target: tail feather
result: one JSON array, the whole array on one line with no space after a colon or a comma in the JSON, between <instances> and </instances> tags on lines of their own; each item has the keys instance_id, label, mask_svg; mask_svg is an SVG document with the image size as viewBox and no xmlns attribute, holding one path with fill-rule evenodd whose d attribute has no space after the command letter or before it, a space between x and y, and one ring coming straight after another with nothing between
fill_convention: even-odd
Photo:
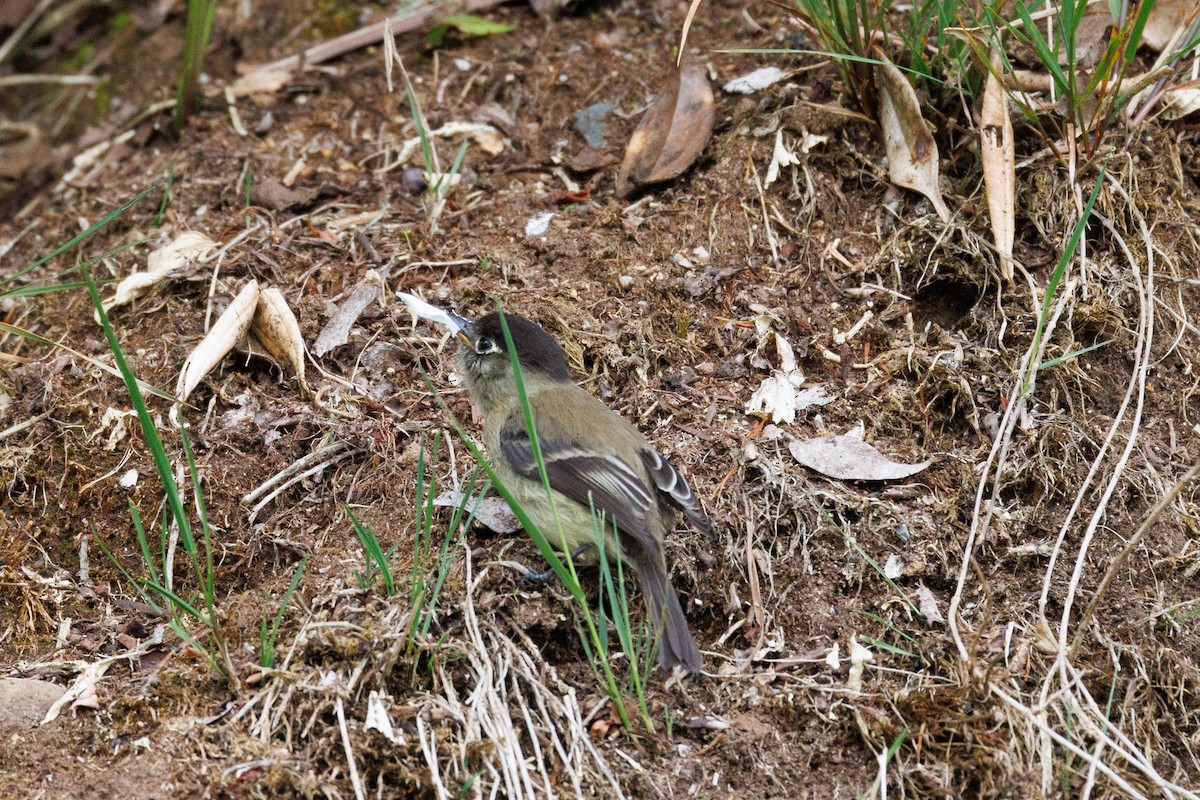
<instances>
[{"instance_id":1,"label":"tail feather","mask_svg":"<svg viewBox=\"0 0 1200 800\"><path fill-rule=\"evenodd\" d=\"M666 671L672 671L676 665L682 666L688 674L697 674L701 671L702 661L700 653L691 634L678 598L666 575L662 565L651 559L645 559L646 563L635 563L636 572L647 603L648 611L653 626L660 639L658 662Z\"/></svg>"}]
</instances>

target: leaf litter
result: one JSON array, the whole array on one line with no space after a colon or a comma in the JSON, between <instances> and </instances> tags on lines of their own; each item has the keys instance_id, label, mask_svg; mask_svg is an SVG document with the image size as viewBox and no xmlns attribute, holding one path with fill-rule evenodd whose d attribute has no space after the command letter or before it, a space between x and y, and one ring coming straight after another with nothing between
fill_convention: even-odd
<instances>
[{"instance_id":1,"label":"leaf litter","mask_svg":"<svg viewBox=\"0 0 1200 800\"><path fill-rule=\"evenodd\" d=\"M304 146L308 165L365 215L333 242L317 242L284 221L227 254L221 280L268 280L288 294L303 341L312 341L369 269L391 263L396 287L475 314L503 304L544 322L567 347L575 378L626 414L681 466L722 524L717 544L671 536L676 580L714 672L736 662L728 677L689 684L685 696L654 689L657 707L701 724L630 742L609 723L556 591L521 588L499 563L532 556L521 538L472 531L448 578L431 639L410 659L403 631L410 603L358 588L353 573L363 567L339 503L361 505L382 537L409 558L417 442L444 426L414 375L419 359L440 386L453 387L453 364L398 303L359 325L386 348L370 378L393 382L376 406L347 400L340 417L310 410L260 366L224 363L194 390L216 413L194 422L230 588L223 606L253 662L265 588L277 603L292 561L303 554L320 562L284 623L280 669L232 705L180 650L156 673L150 653L95 685L102 713L82 711L13 746L9 761L27 776L51 766L61 787L130 775L140 796L161 778L205 792L223 774L224 790L320 795L453 793L481 785L510 797L551 787L558 796L681 793L713 782L769 797L801 784L831 794L869 791L884 753L890 793L943 798L946 785L976 787L981 798L1057 792L1060 774L1092 778L1092 796L1159 796L1167 773L1196 785L1179 737L1195 723L1195 653L1183 599L1195 560L1185 519L1170 508L1128 557L1108 531L1144 517L1149 498L1197 457L1188 407L1194 297L1179 264L1194 263L1192 201L1172 169L1117 171L1153 224L1155 263L1160 348L1137 444L1109 510L1083 560L1082 591L1099 583L1090 563L1117 564L1123 593L1101 593L1070 662L1072 703L1085 686L1102 698L1118 673L1115 708L1138 708L1138 715L1093 716L1085 701L1070 710L1111 738L1100 745L1052 704L1033 717L1037 683L1061 651L1057 623L1031 625L1049 559L1075 555L1076 526L1060 547L1053 536L1106 423L1121 405L1111 377L1124 374L1147 261L1126 259L1118 242L1139 243L1128 213L1105 214L1117 231L1088 241L1088 257L1050 338L1049 357L1079 353L1099 334L1113 343L1043 369L1027 425L1012 439L985 546L963 558L964 527L994 435L968 421L1009 407L1018 350L1028 339L1030 295L993 290L999 269L988 221L965 213L938 238L919 225L879 226L881 150L854 126L813 127L811 96L759 94L781 107L739 111L756 126L773 111L832 139L759 196L739 164L768 162L772 142L719 128L701 168L647 192L633 209L610 200L612 175L600 173L589 208L564 209L539 237L521 238L523 223L541 209L539 154L552 160L564 132L529 127L530 162L471 161L491 205L450 207L446 238L428 237L418 203L354 169L391 142L363 138L347 97L404 116L353 70L350 79L313 71L303 78L332 91L278 98L277 117L253 169L284 175ZM740 412L762 378L780 367L773 340L761 354L755 318L766 311L802 373L838 399L789 423L798 440L865 422L865 436L887 452L939 453L917 484L841 483L805 469ZM5 439L35 455L18 458L5 518L38 519L49 561L75 568L80 518L128 533L129 521L93 492L77 498L55 487L109 470L82 468L48 418ZM503 72L521 87L596 63L595 52L570 53L568 42L592 43L590 20L563 19L564 40L497 60L488 42L469 45L472 64L506 64L474 80L442 67L448 119L465 119L455 94L519 107L522 120L567 119L585 101L556 88L517 102ZM183 277L121 316L140 371L167 384L190 342L201 339L205 280ZM21 364L0 377L13 401L4 425L25 424L47 403L55 420L81 420L122 403L107 378L62 354L47 364ZM244 225L245 211L215 187L236 186L241 166L204 157L229 141L225 115L211 116L181 175L173 213L219 242ZM1040 289L1039 251L1053 249L1073 223L1061 172L1040 161L1016 175L1017 259ZM52 617L76 616L62 648L89 661L108 640L105 626L137 622L111 569L92 563L96 582L39 590ZM1194 144L1186 131L1152 124L1129 143L1137 163L1159 163ZM80 307L61 296L32 307L63 337L95 335ZM703 242L714 266L706 290L674 296L692 268L670 259L681 243ZM168 163L155 144L111 163L113 181L129 186ZM295 464L297 468L249 525L238 496ZM38 236L77 231L78 210L63 199L41 206ZM330 375L365 380L350 342L319 359ZM646 97L646 88L625 71L595 99ZM372 691L384 702L398 744L366 724ZM902 547L906 559L894 589L869 564ZM909 608L926 586L948 624L928 625ZM461 447L436 468L445 487L464 476ZM1120 735L1152 749L1159 782L1130 764L1143 764ZM853 688L825 662L839 641L854 674ZM747 569L757 581L753 638L744 626ZM964 630L981 676L955 655L954 626ZM129 729L175 762L133 745L111 759ZM242 396L254 412L225 427L223 411ZM745 72L744 62L713 56L721 81ZM131 496L145 512L159 500L144 480ZM59 631L42 621L31 629L50 653ZM350 390L327 376L314 377L328 399ZM978 564L986 583L968 574L956 606L957 571ZM23 264L42 254L23 238L12 255ZM764 219L777 235L778 260L764 250ZM1049 607L1061 601L1060 570L1050 573ZM50 571L41 557L0 561ZM435 98L434 64L417 88ZM154 213L134 211L132 228L147 228ZM961 312L955 292L984 299ZM461 393L447 389L448 402L467 414ZM959 174L946 198L958 210ZM730 15L717 17L730 32L743 25ZM1053 738L1069 728L1083 744Z\"/></svg>"}]
</instances>

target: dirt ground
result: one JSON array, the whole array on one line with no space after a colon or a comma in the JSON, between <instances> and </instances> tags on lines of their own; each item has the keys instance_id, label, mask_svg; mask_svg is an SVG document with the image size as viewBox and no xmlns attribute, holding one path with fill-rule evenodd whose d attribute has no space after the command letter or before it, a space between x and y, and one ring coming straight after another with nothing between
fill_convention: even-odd
<instances>
[{"instance_id":1,"label":"dirt ground","mask_svg":"<svg viewBox=\"0 0 1200 800\"><path fill-rule=\"evenodd\" d=\"M387 302L368 305L345 343L309 363L315 398L266 360L230 357L196 389L187 415L214 534L219 608L242 686L235 690L168 631L161 645L144 646L163 622L95 546L93 530L136 577L144 577L128 501L150 522L162 512L162 489L137 422L105 415L131 408L121 381L73 354L7 335L0 342L0 674L71 683L86 663L137 650L113 663L89 704L0 740L0 796L34 798L571 796L829 798L883 795L925 797L1177 796L1200 785L1200 554L1196 484L1179 482L1199 457L1197 126L1183 119L1119 133L1082 258L1067 271L1042 360L1035 387L1008 436L1000 437L1038 324L1042 295L1079 208L1064 168L1027 129L1018 133L1017 259L1029 272L1005 284L991 242L975 141L961 125L939 124L949 226L917 195L892 189L874 126L854 115L833 68L812 57L716 52L794 44L794 30L774 6L705 4L688 41L716 87L716 133L701 159L679 179L622 201L613 194L617 166L636 120L668 73L685 8L675 4L584 4L552 23L515 4L488 13L516 30L476 39L453 32L436 52L416 33L396 39L429 125L489 121L506 139L498 155L468 144L461 178L433 232L416 165L395 160L414 130L403 90L388 92L382 48L362 49L292 80L285 89L238 100L240 136L221 95L210 96L176 142L164 113L139 122L93 165L60 182L86 131L5 183L2 275L34 262L144 189L171 179L168 204L156 190L75 249L29 274L20 285L51 283L75 261L141 242L94 265L98 279L143 269L148 252L193 229L228 247L111 313L121 343L140 379L168 391L212 319L250 278L283 291L309 346L370 269L384 276ZM427 637L407 641L420 445L442 431L438 491L464 481L472 460L420 375L422 365L455 414L479 433L440 334L390 297L399 289L473 316L501 306L539 321L566 347L576 379L631 420L687 475L720 531L714 542L680 524L669 542L672 576L705 657L705 675L665 688L659 675L648 699L656 731L621 730L577 638L573 601L556 581L531 586L517 566L543 564L527 537L474 526L459 545ZM206 69L215 87L234 79L236 63L261 63L359 24L333 4L270 2L246 19L223 7ZM182 21L102 40L129 55L93 128L169 96ZM85 292L13 298L1 318L108 364L112 359ZM903 481L833 480L798 464L788 445L854 430L893 461L934 463ZM803 380L833 398L775 427L744 412L754 390L781 365L764 329L792 344ZM397 596L358 586L365 561L346 506L396 552ZM242 498L288 466L334 444L344 453L256 510ZM280 628L278 669L259 675L260 620L273 617L302 557L308 564ZM771 186L760 186L780 129L788 142L824 136ZM722 84L761 65L792 71L787 79L751 96L720 91ZM185 464L165 400L149 400L175 465ZM577 112L611 102L594 146L575 127ZM364 724L378 698L389 711L393 738ZM526 234L531 218L553 211L544 234ZM1096 179L1099 160L1082 169L1084 198ZM436 142L445 165L459 142ZM132 467L141 477L132 489L117 482Z\"/></svg>"}]
</instances>

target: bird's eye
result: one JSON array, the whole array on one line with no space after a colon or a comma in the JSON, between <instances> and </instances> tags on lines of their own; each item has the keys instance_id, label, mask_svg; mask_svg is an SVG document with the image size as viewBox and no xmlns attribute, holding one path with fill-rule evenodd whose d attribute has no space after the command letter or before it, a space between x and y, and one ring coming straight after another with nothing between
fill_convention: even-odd
<instances>
[{"instance_id":1,"label":"bird's eye","mask_svg":"<svg viewBox=\"0 0 1200 800\"><path fill-rule=\"evenodd\" d=\"M500 349L495 341L485 336L480 336L475 343L475 349L478 354L483 355L499 352Z\"/></svg>"}]
</instances>

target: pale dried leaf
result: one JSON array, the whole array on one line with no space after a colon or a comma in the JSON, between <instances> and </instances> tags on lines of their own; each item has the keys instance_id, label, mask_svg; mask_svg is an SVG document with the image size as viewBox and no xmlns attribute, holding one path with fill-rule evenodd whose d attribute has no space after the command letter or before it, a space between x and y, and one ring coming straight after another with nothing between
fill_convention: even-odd
<instances>
[{"instance_id":1,"label":"pale dried leaf","mask_svg":"<svg viewBox=\"0 0 1200 800\"><path fill-rule=\"evenodd\" d=\"M840 669L840 663L839 644L835 642L825 658L825 662L832 671L836 671Z\"/></svg>"},{"instance_id":2,"label":"pale dried leaf","mask_svg":"<svg viewBox=\"0 0 1200 800\"><path fill-rule=\"evenodd\" d=\"M1015 232L1015 162L1014 133L1006 93L995 71L989 72L983 95L979 123L980 144L984 181L994 242L1001 257L1001 272L1005 280L1011 281L1013 276L1012 256Z\"/></svg>"},{"instance_id":3,"label":"pale dried leaf","mask_svg":"<svg viewBox=\"0 0 1200 800\"><path fill-rule=\"evenodd\" d=\"M1177 36L1185 34L1192 20L1200 8L1194 0L1157 0L1149 14L1143 33L1142 41L1152 49L1159 52L1177 47L1181 43L1173 41Z\"/></svg>"},{"instance_id":4,"label":"pale dried leaf","mask_svg":"<svg viewBox=\"0 0 1200 800\"><path fill-rule=\"evenodd\" d=\"M502 134L492 125L484 123L450 122L428 132L429 137L451 138L455 136L466 136L474 141L486 154L496 156L504 150L504 140ZM395 163L407 163L418 151L421 146L421 139L418 135L403 142ZM431 173L436 177L437 173Z\"/></svg>"},{"instance_id":5,"label":"pale dried leaf","mask_svg":"<svg viewBox=\"0 0 1200 800\"><path fill-rule=\"evenodd\" d=\"M919 192L927 197L943 222L950 221L950 213L942 197L939 182L939 155L937 145L921 113L916 93L901 72L878 47L872 49L872 57L881 62L874 67L879 93L879 122L889 162L889 177L893 184Z\"/></svg>"},{"instance_id":6,"label":"pale dried leaf","mask_svg":"<svg viewBox=\"0 0 1200 800\"><path fill-rule=\"evenodd\" d=\"M285 370L297 378L303 396L312 396L305 378L305 347L297 319L280 290L273 287L261 291L257 308L251 326L251 330L264 347L275 357Z\"/></svg>"},{"instance_id":7,"label":"pale dried leaf","mask_svg":"<svg viewBox=\"0 0 1200 800\"><path fill-rule=\"evenodd\" d=\"M313 354L319 358L334 348L346 343L349 339L349 331L369 304L380 296L383 286L382 278L376 270L368 270L364 277L345 301L341 304L318 336L312 348Z\"/></svg>"},{"instance_id":8,"label":"pale dried leaf","mask_svg":"<svg viewBox=\"0 0 1200 800\"><path fill-rule=\"evenodd\" d=\"M773 85L785 76L783 70L773 66L768 66L753 71L745 75L732 79L723 86L725 92L737 94L751 94Z\"/></svg>"},{"instance_id":9,"label":"pale dried leaf","mask_svg":"<svg viewBox=\"0 0 1200 800\"><path fill-rule=\"evenodd\" d=\"M133 273L119 282L113 296L101 304L105 312L134 300L146 290L194 261L204 259L218 244L205 235L195 231L185 231L170 242L147 256L147 270Z\"/></svg>"},{"instance_id":10,"label":"pale dried leaf","mask_svg":"<svg viewBox=\"0 0 1200 800\"><path fill-rule=\"evenodd\" d=\"M260 288L257 280L251 280L243 288L217 320L211 329L185 360L178 379L175 394L181 402L185 402L191 393L209 372L225 358L249 329L259 302Z\"/></svg>"},{"instance_id":11,"label":"pale dried leaf","mask_svg":"<svg viewBox=\"0 0 1200 800\"><path fill-rule=\"evenodd\" d=\"M871 445L853 436L841 435L831 438L819 437L807 440L792 440L789 444L789 451L800 464L824 475L841 480L876 481L888 481L906 478L929 467L934 461L930 459L914 464L905 464L893 461L885 457Z\"/></svg>"},{"instance_id":12,"label":"pale dried leaf","mask_svg":"<svg viewBox=\"0 0 1200 800\"><path fill-rule=\"evenodd\" d=\"M253 94L272 93L283 87L290 80L293 71L288 69L258 69L239 78L230 88L234 97L241 97Z\"/></svg>"},{"instance_id":13,"label":"pale dried leaf","mask_svg":"<svg viewBox=\"0 0 1200 800\"><path fill-rule=\"evenodd\" d=\"M849 655L851 663L848 675L847 686L852 691L857 692L862 690L862 677L864 673L866 664L874 660L874 654L859 642L856 635L851 635L850 640L850 651Z\"/></svg>"},{"instance_id":14,"label":"pale dried leaf","mask_svg":"<svg viewBox=\"0 0 1200 800\"><path fill-rule=\"evenodd\" d=\"M397 733L391 724L387 702L384 696L376 690L371 690L368 697L367 710L364 725L364 730L376 730L387 739L396 745L404 745L406 741L402 733Z\"/></svg>"},{"instance_id":15,"label":"pale dried leaf","mask_svg":"<svg viewBox=\"0 0 1200 800\"><path fill-rule=\"evenodd\" d=\"M783 129L779 128L776 132L776 139L772 159L767 171L764 181L764 185L769 186L776 181L782 168L799 164L800 160L797 155L786 147L783 141Z\"/></svg>"},{"instance_id":16,"label":"pale dried leaf","mask_svg":"<svg viewBox=\"0 0 1200 800\"><path fill-rule=\"evenodd\" d=\"M770 419L774 423L794 423L798 409L797 398L797 385L793 381L793 376L799 376L801 380L803 376L798 373L786 373L777 369L772 375L764 380L748 401L745 410L748 415Z\"/></svg>"},{"instance_id":17,"label":"pale dried leaf","mask_svg":"<svg viewBox=\"0 0 1200 800\"><path fill-rule=\"evenodd\" d=\"M941 612L937 600L930 589L928 589L923 583L918 585L917 592L920 611L923 616L932 624L944 625L946 622L945 618Z\"/></svg>"},{"instance_id":18,"label":"pale dried leaf","mask_svg":"<svg viewBox=\"0 0 1200 800\"><path fill-rule=\"evenodd\" d=\"M657 183L677 177L697 159L711 138L715 117L713 93L704 68L697 63L687 62L676 71L672 71L666 84L658 93L641 119L628 144L617 182L617 194L622 197L627 196L638 186Z\"/></svg>"},{"instance_id":19,"label":"pale dried leaf","mask_svg":"<svg viewBox=\"0 0 1200 800\"><path fill-rule=\"evenodd\" d=\"M883 572L886 577L892 580L900 578L903 574L903 560L896 552L889 555L884 567Z\"/></svg>"},{"instance_id":20,"label":"pale dried leaf","mask_svg":"<svg viewBox=\"0 0 1200 800\"><path fill-rule=\"evenodd\" d=\"M522 525L504 499L496 496L488 496L477 500L465 509L468 514L473 512L476 520L494 532L505 534L515 532L521 529ZM463 494L457 491L447 491L433 500L435 506L456 508L462 506L465 501Z\"/></svg>"},{"instance_id":21,"label":"pale dried leaf","mask_svg":"<svg viewBox=\"0 0 1200 800\"><path fill-rule=\"evenodd\" d=\"M1160 102L1165 106L1163 116L1168 119L1175 120L1184 118L1200 110L1200 88L1193 86L1181 86L1168 89Z\"/></svg>"}]
</instances>

